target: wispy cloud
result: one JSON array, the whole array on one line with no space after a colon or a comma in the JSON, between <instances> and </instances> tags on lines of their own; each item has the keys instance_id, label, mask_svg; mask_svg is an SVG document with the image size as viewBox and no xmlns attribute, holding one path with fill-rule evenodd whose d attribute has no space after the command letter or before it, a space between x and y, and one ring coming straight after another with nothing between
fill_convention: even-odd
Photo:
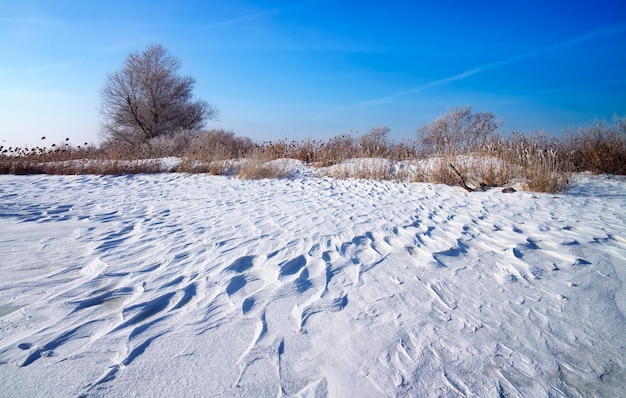
<instances>
[{"instance_id":1,"label":"wispy cloud","mask_svg":"<svg viewBox=\"0 0 626 398\"><path fill-rule=\"evenodd\" d=\"M285 7L281 7L264 11L230 19L207 24L199 26L198 25L198 29L203 30L226 27L233 25L240 24L246 22L250 22L256 20L264 19L281 13L287 8Z\"/></svg>"},{"instance_id":2,"label":"wispy cloud","mask_svg":"<svg viewBox=\"0 0 626 398\"><path fill-rule=\"evenodd\" d=\"M63 21L58 20L46 19L24 18L0 18L0 22L19 23L24 23L43 24L47 24L62 23Z\"/></svg>"},{"instance_id":3,"label":"wispy cloud","mask_svg":"<svg viewBox=\"0 0 626 398\"><path fill-rule=\"evenodd\" d=\"M33 74L46 71L53 70L63 69L68 67L72 64L74 60L65 60L67 61L63 61L55 63L33 67L27 70L26 69L26 74Z\"/></svg>"},{"instance_id":4,"label":"wispy cloud","mask_svg":"<svg viewBox=\"0 0 626 398\"><path fill-rule=\"evenodd\" d=\"M417 93L433 88L445 85L457 81L461 81L477 74L504 67L525 60L534 58L560 50L572 47L590 41L618 34L626 31L626 23L605 27L565 41L559 42L549 46L532 50L507 58L491 63L482 65L442 79L435 80L420 86L414 87L410 89L397 92L384 97L359 102L347 106L346 109L354 109L392 102L399 97Z\"/></svg>"},{"instance_id":5,"label":"wispy cloud","mask_svg":"<svg viewBox=\"0 0 626 398\"><path fill-rule=\"evenodd\" d=\"M76 25L130 27L186 28L202 30L207 29L220 28L269 17L284 12L288 7L281 7L241 16L229 19L204 24L170 23L131 21L115 20L117 21L97 20L81 20L59 19L23 18L0 18L0 22L41 25Z\"/></svg>"},{"instance_id":6,"label":"wispy cloud","mask_svg":"<svg viewBox=\"0 0 626 398\"><path fill-rule=\"evenodd\" d=\"M394 101L394 96L386 96L388 97L383 97L375 99L363 101L358 103L353 104L352 108L358 108L385 104L390 103Z\"/></svg>"},{"instance_id":7,"label":"wispy cloud","mask_svg":"<svg viewBox=\"0 0 626 398\"><path fill-rule=\"evenodd\" d=\"M0 18L0 22L16 23L21 24L44 25L84 25L95 26L93 25L102 26L114 26L118 27L123 26L131 26L135 27L140 26L149 26L154 24L148 23L141 23L129 21L113 21L91 20L79 20L57 19L20 18Z\"/></svg>"},{"instance_id":8,"label":"wispy cloud","mask_svg":"<svg viewBox=\"0 0 626 398\"><path fill-rule=\"evenodd\" d=\"M0 18L0 23L11 24L29 25L70 26L93 26L123 28L176 28L180 30L195 31L210 29L217 29L265 18L275 15L284 11L287 7L273 9L207 24L190 24L168 23L117 20L113 21L103 20L80 20L56 18L10 18L4 17ZM89 53L87 56L53 62L44 65L34 66L23 71L28 75L67 68L79 61L90 56ZM91 56L98 54L103 54L125 50L131 48L137 44L147 40L143 38L113 44L104 48L99 51L91 51Z\"/></svg>"}]
</instances>

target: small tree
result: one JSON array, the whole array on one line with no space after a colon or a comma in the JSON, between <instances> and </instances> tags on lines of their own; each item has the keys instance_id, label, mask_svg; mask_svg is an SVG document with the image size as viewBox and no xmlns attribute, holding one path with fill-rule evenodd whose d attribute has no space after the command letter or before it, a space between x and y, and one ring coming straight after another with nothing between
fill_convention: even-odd
<instances>
[{"instance_id":1,"label":"small tree","mask_svg":"<svg viewBox=\"0 0 626 398\"><path fill-rule=\"evenodd\" d=\"M371 157L382 156L386 153L388 144L387 139L390 128L386 126L380 127L372 127L369 132L360 137L359 144L361 152L361 156Z\"/></svg>"},{"instance_id":2,"label":"small tree","mask_svg":"<svg viewBox=\"0 0 626 398\"><path fill-rule=\"evenodd\" d=\"M459 107L450 111L436 120L422 127L418 131L418 135L422 151L428 154L448 154L458 150L469 151L477 149L486 142L488 138L494 134L501 124L492 112L485 112L473 113L470 106L465 107Z\"/></svg>"},{"instance_id":3,"label":"small tree","mask_svg":"<svg viewBox=\"0 0 626 398\"><path fill-rule=\"evenodd\" d=\"M102 115L105 141L109 143L117 142L135 148L143 144L149 145L150 140L157 137L170 135L183 130L193 131L202 129L207 121L218 117L219 112L217 108L202 100L194 99L192 93L196 80L191 77L183 77L178 74L181 64L179 60L173 56L160 44L153 44L141 53L131 53L127 58L122 69L108 75L101 93L101 104L99 110Z\"/></svg>"}]
</instances>

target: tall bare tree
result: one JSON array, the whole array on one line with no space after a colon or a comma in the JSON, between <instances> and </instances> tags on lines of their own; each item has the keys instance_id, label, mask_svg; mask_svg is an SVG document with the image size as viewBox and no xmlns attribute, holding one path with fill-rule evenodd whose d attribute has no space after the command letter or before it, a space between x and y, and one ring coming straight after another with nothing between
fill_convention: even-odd
<instances>
[{"instance_id":1,"label":"tall bare tree","mask_svg":"<svg viewBox=\"0 0 626 398\"><path fill-rule=\"evenodd\" d=\"M122 69L109 74L101 91L101 102L99 110L103 117L104 139L110 142L116 140L135 146L147 143L153 138L172 134L182 130L198 130L203 128L208 120L216 119L219 114L219 109L203 100L194 99L192 93L195 83L194 78L177 74L182 64L160 44L152 44L142 52L131 53L127 58Z\"/></svg>"}]
</instances>

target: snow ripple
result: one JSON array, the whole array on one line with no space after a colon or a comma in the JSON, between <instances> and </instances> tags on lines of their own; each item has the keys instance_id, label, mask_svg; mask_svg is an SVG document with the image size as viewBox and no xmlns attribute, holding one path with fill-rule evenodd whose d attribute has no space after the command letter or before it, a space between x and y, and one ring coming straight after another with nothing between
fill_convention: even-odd
<instances>
[{"instance_id":1,"label":"snow ripple","mask_svg":"<svg viewBox=\"0 0 626 398\"><path fill-rule=\"evenodd\" d=\"M0 396L50 395L55 396L203 395L240 396L623 396L626 373L626 292L626 181L580 176L569 195L503 194L497 191L470 194L456 188L436 185L308 178L252 181L200 175L165 174L128 176L0 176L1 271L0 292L0 371Z\"/></svg>"}]
</instances>

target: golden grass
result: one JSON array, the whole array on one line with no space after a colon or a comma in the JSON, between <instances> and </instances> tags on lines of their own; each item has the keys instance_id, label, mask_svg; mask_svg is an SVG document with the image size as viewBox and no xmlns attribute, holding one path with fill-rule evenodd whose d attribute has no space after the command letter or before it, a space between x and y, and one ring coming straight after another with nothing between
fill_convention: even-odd
<instances>
[{"instance_id":1,"label":"golden grass","mask_svg":"<svg viewBox=\"0 0 626 398\"><path fill-rule=\"evenodd\" d=\"M459 177L449 165L453 165L466 180L475 180L493 187L506 185L516 181L536 192L557 192L567 190L571 172L589 171L600 173L626 174L626 121L617 118L612 125L598 123L586 128L568 132L560 139L551 138L543 134L478 134L467 149L449 139L455 135L447 135L437 142L437 153L427 152L426 144L437 140L436 129L420 130L429 134L424 141L405 139L399 142L388 142L388 127L377 127L362 135L350 133L336 136L325 141L308 139L299 141L278 140L254 143L248 138L237 137L231 132L214 130L192 134L180 133L170 139L163 138L134 149L123 143L111 143L97 147L87 145L73 146L68 139L48 148L42 145L32 148L0 147L0 174L109 174L156 173L162 170L160 160L149 160L156 155L180 157L181 163L176 171L182 172L236 175L244 179L283 178L289 176L283 159L297 159L314 167L317 175L338 178L351 178L439 183L454 185L460 185Z\"/></svg>"}]
</instances>

